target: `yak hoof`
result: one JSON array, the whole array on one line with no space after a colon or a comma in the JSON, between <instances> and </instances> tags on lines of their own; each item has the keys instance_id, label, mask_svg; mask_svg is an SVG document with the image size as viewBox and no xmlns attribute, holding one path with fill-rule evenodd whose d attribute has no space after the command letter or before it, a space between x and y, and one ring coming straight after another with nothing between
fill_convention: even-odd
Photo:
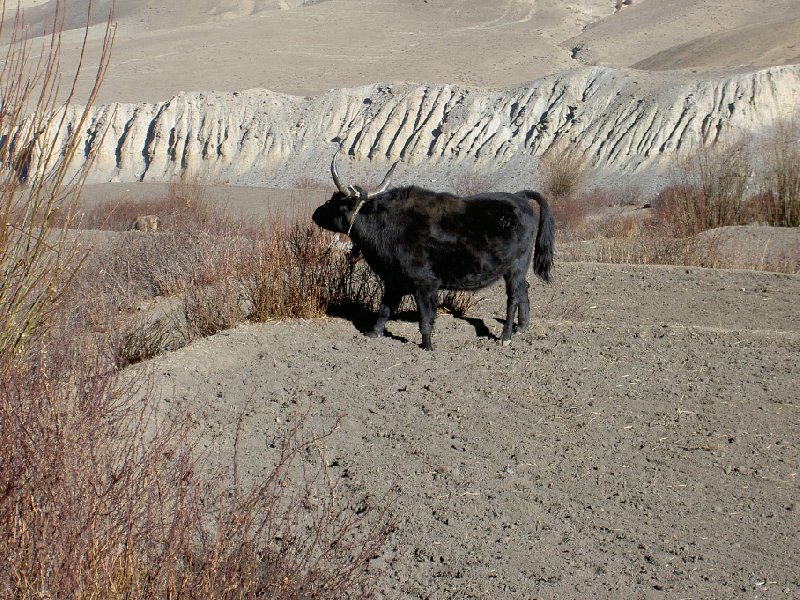
<instances>
[{"instance_id":1,"label":"yak hoof","mask_svg":"<svg viewBox=\"0 0 800 600\"><path fill-rule=\"evenodd\" d=\"M509 339L507 340L501 340L501 342L500 342L502 346L508 346L511 344L511 340Z\"/></svg>"}]
</instances>

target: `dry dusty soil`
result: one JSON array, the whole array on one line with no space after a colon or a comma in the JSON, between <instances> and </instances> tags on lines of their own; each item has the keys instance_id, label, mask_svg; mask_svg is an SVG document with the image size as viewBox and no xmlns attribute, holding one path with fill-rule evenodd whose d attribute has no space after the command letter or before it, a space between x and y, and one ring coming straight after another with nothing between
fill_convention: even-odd
<instances>
[{"instance_id":1,"label":"dry dusty soil","mask_svg":"<svg viewBox=\"0 0 800 600\"><path fill-rule=\"evenodd\" d=\"M535 324L505 348L497 344L504 303L501 287L489 288L465 320L441 314L436 324L433 353L419 350L417 324L411 319L390 322L388 337L372 340L361 335L362 318L279 322L239 327L150 362L165 398L187 400L198 414L210 462L230 462L236 417L243 414L240 465L247 478L256 478L273 466L268 443L296 412L308 411L307 426L321 432L343 414L340 425L326 441L326 455L343 494L370 495L376 503L387 491L393 493L397 528L371 567L382 571L380 598L800 598L800 510L798 450L800 338L800 276L676 267L639 267L573 263L559 265L552 286L531 282Z\"/></svg>"}]
</instances>

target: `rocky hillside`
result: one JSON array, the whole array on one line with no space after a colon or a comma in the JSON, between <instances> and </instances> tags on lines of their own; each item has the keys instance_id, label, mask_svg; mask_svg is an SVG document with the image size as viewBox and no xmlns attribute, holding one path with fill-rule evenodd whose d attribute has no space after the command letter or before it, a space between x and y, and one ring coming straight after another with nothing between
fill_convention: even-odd
<instances>
[{"instance_id":1,"label":"rocky hillside","mask_svg":"<svg viewBox=\"0 0 800 600\"><path fill-rule=\"evenodd\" d=\"M654 73L594 66L572 70L507 89L468 88L450 85L384 84L335 90L312 97L291 96L258 89L227 93L183 93L163 103L105 105L97 107L85 129L84 149L97 148L99 156L90 173L93 181L165 181L185 169L220 183L289 187L308 179L328 180L327 167L340 139L352 160L342 168L346 175L368 183L399 159L396 184L415 181L429 184L467 172L502 182L504 187L530 186L539 156L554 147L570 146L582 149L595 168L595 177L654 178L664 171L675 155L703 143L727 142L764 133L778 119L790 118L800 108L800 65L787 65L751 72L730 72L700 81L687 79L679 73Z\"/></svg>"}]
</instances>

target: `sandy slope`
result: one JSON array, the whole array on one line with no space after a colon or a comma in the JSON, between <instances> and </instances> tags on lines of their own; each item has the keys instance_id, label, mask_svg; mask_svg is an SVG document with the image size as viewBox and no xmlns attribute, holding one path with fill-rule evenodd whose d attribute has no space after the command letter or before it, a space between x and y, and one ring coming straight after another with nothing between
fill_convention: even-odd
<instances>
[{"instance_id":1,"label":"sandy slope","mask_svg":"<svg viewBox=\"0 0 800 600\"><path fill-rule=\"evenodd\" d=\"M300 0L171 0L127 0L116 4L118 27L112 65L101 94L101 101L154 101L168 98L181 91L246 89L256 87L297 94L311 94L335 87L347 87L383 81L406 81L485 86L510 86L581 64L636 65L648 68L719 68L742 65L782 64L798 60L794 22L800 18L800 3L793 0L778 0L767 5L749 0L638 0L616 12L613 1L555 0L335 0L301 4ZM33 32L46 24L53 0L25 9ZM66 26L79 27L86 21L85 2L71 2L66 4ZM102 23L111 0L94 0L92 23ZM66 55L74 56L79 35L67 36ZM101 33L99 24L91 34L96 38Z\"/></svg>"},{"instance_id":2,"label":"sandy slope","mask_svg":"<svg viewBox=\"0 0 800 600\"><path fill-rule=\"evenodd\" d=\"M800 3L793 0L779 0L772 2L713 0L642 0L621 11L612 18L593 23L580 35L569 41L568 45L583 45L584 49L577 55L580 60L589 64L606 64L647 69L701 69L741 66L762 66L800 62L800 46L797 42L797 23L800 18Z\"/></svg>"},{"instance_id":3,"label":"sandy slope","mask_svg":"<svg viewBox=\"0 0 800 600\"><path fill-rule=\"evenodd\" d=\"M796 308L800 278L795 276L666 267L654 268L561 264L552 289L533 284L535 326L505 348L496 345L503 303L502 290L493 288L466 321L443 316L437 320L433 354L419 350L416 322L390 322L390 336L376 341L359 334L360 320L335 319L242 326L152 362L157 382L170 400L185 399L196 411L212 464L229 462L234 419L243 411L242 472L253 478L271 467L269 443L296 411L311 410L307 425L320 432L343 413L342 425L327 442L327 455L347 494L370 495L372 503L389 489L396 495L397 532L372 566L388 571L380 589L390 598L731 598L770 593L783 598L800 596L797 429L800 422L796 373L800 344L800 320Z\"/></svg>"}]
</instances>

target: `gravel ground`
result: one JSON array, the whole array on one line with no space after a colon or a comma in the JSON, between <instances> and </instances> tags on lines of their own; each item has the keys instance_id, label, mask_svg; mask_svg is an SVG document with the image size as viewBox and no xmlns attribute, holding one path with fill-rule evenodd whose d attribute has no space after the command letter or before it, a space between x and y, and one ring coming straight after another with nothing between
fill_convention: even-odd
<instances>
[{"instance_id":1,"label":"gravel ground","mask_svg":"<svg viewBox=\"0 0 800 600\"><path fill-rule=\"evenodd\" d=\"M244 325L152 361L158 386L169 400L186 399L198 413L210 462L230 462L236 417L243 414L239 455L241 474L254 479L273 466L266 441L298 411L308 411L307 426L323 431L342 415L340 425L326 441L326 455L343 491L378 498L393 493L397 529L372 566L379 573L381 598L800 598L800 510L798 488L798 374L800 342L800 276L676 267L639 267L574 263L559 265L550 288L531 278L534 325L505 348L497 344L504 308L503 287L488 288L465 320L442 314L436 322L433 352L420 351L417 324L411 319L390 322L387 337L375 340L360 335L361 320L336 318Z\"/></svg>"}]
</instances>

